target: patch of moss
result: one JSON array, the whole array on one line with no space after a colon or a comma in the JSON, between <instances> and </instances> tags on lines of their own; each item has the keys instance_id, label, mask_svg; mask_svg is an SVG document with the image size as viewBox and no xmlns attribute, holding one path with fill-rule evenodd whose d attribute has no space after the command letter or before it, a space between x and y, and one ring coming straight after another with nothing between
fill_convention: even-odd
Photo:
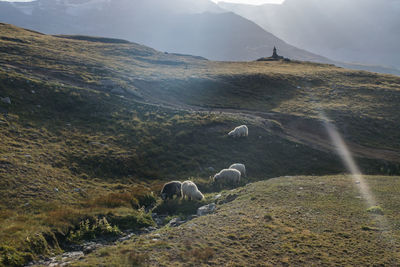
<instances>
[{"instance_id":1,"label":"patch of moss","mask_svg":"<svg viewBox=\"0 0 400 267\"><path fill-rule=\"evenodd\" d=\"M374 214L380 215L384 215L384 212L382 207L378 206L374 206L369 208L368 207L367 212Z\"/></svg>"},{"instance_id":2,"label":"patch of moss","mask_svg":"<svg viewBox=\"0 0 400 267\"><path fill-rule=\"evenodd\" d=\"M152 226L156 225L152 218L150 213L147 213L142 210L138 210L140 211L132 211L131 214L121 215L108 214L107 217L111 224L116 225L121 229L124 230L136 230L140 229L144 227Z\"/></svg>"}]
</instances>

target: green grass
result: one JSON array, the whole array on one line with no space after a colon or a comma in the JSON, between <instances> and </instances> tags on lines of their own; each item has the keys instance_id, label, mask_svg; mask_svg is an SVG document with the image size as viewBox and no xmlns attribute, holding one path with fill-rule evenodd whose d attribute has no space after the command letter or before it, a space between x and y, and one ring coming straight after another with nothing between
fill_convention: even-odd
<instances>
[{"instance_id":1,"label":"green grass","mask_svg":"<svg viewBox=\"0 0 400 267\"><path fill-rule=\"evenodd\" d=\"M223 197L233 193L238 198L224 204L219 204L215 214L194 219L177 228L158 230L160 237L157 241L152 241L154 234L141 236L90 255L72 266L86 266L106 264L117 266L127 259L126 250L135 251L136 255L147 255L146 265L153 266L192 266L202 264L216 266L254 266L258 264L269 266L308 266L312 265L327 266L352 266L377 265L394 266L399 263L400 257L396 248L400 241L399 214L399 196L397 192L400 182L400 177L366 176L366 180L370 185L373 193L384 208L387 225L381 225L379 220L366 209L366 202L360 198L353 179L349 176L300 176L288 178L283 177L255 183L228 193L223 193Z\"/></svg>"},{"instance_id":2,"label":"green grass","mask_svg":"<svg viewBox=\"0 0 400 267\"><path fill-rule=\"evenodd\" d=\"M143 211L142 206L151 207L157 202L156 210L182 216L193 213L198 206L211 200L209 194L206 201L194 204L176 200L168 204L160 202L158 195L163 183L170 180L185 180L193 176L201 191L208 193L218 192L221 188L215 188L210 182L209 176L235 162L245 162L249 176L243 183L281 176L338 174L346 171L339 158L330 151L298 140L297 133L316 133L323 136L317 110L323 109L344 135L347 141L364 148L388 150L398 155L400 147L400 132L397 126L400 114L398 108L400 77L347 70L328 65L299 62L213 62L194 57L162 53L140 45L102 38L43 35L0 23L0 97L11 97L12 105L0 102L0 229L0 263L20 265L41 255L59 253L64 246L70 232L79 229L81 221L106 218L112 227L117 227L121 230L142 228L154 224L149 214ZM369 158L363 153L356 158L363 172L371 174L399 174L399 158L373 155ZM211 254L208 245L186 249L176 255L188 261L202 258L202 265L215 260L216 254ZM238 124L248 124L251 135L246 139L230 139L225 134ZM152 258L145 253L128 250L122 258L128 262L149 262ZM267 125L259 119L240 113L219 113L231 109L241 109L268 117ZM249 236L244 232L231 238L236 241ZM189 105L205 108L203 112L192 111ZM113 88L124 91L124 98L113 92ZM171 246L167 241L154 246L159 247ZM173 108L161 107L159 103L167 104Z\"/></svg>"}]
</instances>

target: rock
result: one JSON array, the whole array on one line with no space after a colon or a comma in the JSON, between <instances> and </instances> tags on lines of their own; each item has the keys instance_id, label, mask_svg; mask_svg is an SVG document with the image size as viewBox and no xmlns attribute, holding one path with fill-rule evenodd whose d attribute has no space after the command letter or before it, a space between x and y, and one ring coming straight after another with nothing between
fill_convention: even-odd
<instances>
[{"instance_id":1,"label":"rock","mask_svg":"<svg viewBox=\"0 0 400 267\"><path fill-rule=\"evenodd\" d=\"M149 233L158 229L152 226L151 226L146 228L145 227L144 232Z\"/></svg>"},{"instance_id":2,"label":"rock","mask_svg":"<svg viewBox=\"0 0 400 267\"><path fill-rule=\"evenodd\" d=\"M215 196L214 197L215 200L219 199L219 198L223 195L219 194Z\"/></svg>"},{"instance_id":3,"label":"rock","mask_svg":"<svg viewBox=\"0 0 400 267\"><path fill-rule=\"evenodd\" d=\"M186 221L180 219L182 218L178 217L176 218L175 218L169 221L171 222L167 223L172 227L176 227L186 222Z\"/></svg>"},{"instance_id":4,"label":"rock","mask_svg":"<svg viewBox=\"0 0 400 267\"><path fill-rule=\"evenodd\" d=\"M88 254L99 248L105 246L102 244L93 242L89 242L84 245L83 252L84 254ZM78 256L79 258L79 255Z\"/></svg>"},{"instance_id":5,"label":"rock","mask_svg":"<svg viewBox=\"0 0 400 267\"><path fill-rule=\"evenodd\" d=\"M4 97L6 98L1 98L1 100L2 102L7 104L11 104L11 99L8 97Z\"/></svg>"},{"instance_id":6,"label":"rock","mask_svg":"<svg viewBox=\"0 0 400 267\"><path fill-rule=\"evenodd\" d=\"M216 208L216 204L215 203L211 203L211 204L206 205L199 208L198 207L197 214L199 216L201 216L209 214L214 212Z\"/></svg>"},{"instance_id":7,"label":"rock","mask_svg":"<svg viewBox=\"0 0 400 267\"><path fill-rule=\"evenodd\" d=\"M180 217L176 217L176 218L171 219L168 224L173 224L180 220Z\"/></svg>"},{"instance_id":8,"label":"rock","mask_svg":"<svg viewBox=\"0 0 400 267\"><path fill-rule=\"evenodd\" d=\"M135 235L132 233L130 234L129 234L125 236L118 239L119 242L122 242L130 239Z\"/></svg>"},{"instance_id":9,"label":"rock","mask_svg":"<svg viewBox=\"0 0 400 267\"><path fill-rule=\"evenodd\" d=\"M162 225L163 224L163 220L160 220L162 219L155 217L157 218L153 218L153 219L157 225Z\"/></svg>"}]
</instances>

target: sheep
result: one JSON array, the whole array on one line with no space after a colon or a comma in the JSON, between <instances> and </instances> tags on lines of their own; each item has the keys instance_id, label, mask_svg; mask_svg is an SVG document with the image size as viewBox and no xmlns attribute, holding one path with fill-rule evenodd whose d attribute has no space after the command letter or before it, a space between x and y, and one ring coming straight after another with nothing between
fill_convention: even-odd
<instances>
[{"instance_id":1,"label":"sheep","mask_svg":"<svg viewBox=\"0 0 400 267\"><path fill-rule=\"evenodd\" d=\"M234 129L228 133L228 136L237 137L247 137L248 135L248 127L246 125L243 125L239 126Z\"/></svg>"},{"instance_id":2,"label":"sheep","mask_svg":"<svg viewBox=\"0 0 400 267\"><path fill-rule=\"evenodd\" d=\"M182 183L181 192L182 190L182 199L185 199L186 195L187 196L189 200L193 199L201 201L199 200L201 200L205 197L204 196L198 189L195 183L194 183L190 181L186 181Z\"/></svg>"},{"instance_id":3,"label":"sheep","mask_svg":"<svg viewBox=\"0 0 400 267\"><path fill-rule=\"evenodd\" d=\"M213 177L214 184L215 183L220 185L223 184L234 184L238 185L240 181L241 175L240 171L239 171L235 169L223 169Z\"/></svg>"},{"instance_id":4,"label":"sheep","mask_svg":"<svg viewBox=\"0 0 400 267\"><path fill-rule=\"evenodd\" d=\"M240 171L241 175L241 176L246 177L247 177L246 172L246 168L244 164L239 163L235 163L233 164L228 168L231 169L235 169L239 171Z\"/></svg>"},{"instance_id":5,"label":"sheep","mask_svg":"<svg viewBox=\"0 0 400 267\"><path fill-rule=\"evenodd\" d=\"M173 196L176 195L177 197L181 197L181 189L182 183L178 181L172 181L165 184L164 185L161 192L161 198L164 200L169 199L173 199Z\"/></svg>"}]
</instances>

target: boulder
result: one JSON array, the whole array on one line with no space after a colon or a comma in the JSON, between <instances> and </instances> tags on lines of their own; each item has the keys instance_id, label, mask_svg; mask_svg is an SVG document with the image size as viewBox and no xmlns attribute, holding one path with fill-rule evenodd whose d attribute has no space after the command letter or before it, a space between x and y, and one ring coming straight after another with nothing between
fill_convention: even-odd
<instances>
[{"instance_id":1,"label":"boulder","mask_svg":"<svg viewBox=\"0 0 400 267\"><path fill-rule=\"evenodd\" d=\"M221 196L223 195L219 194L213 197L215 198L213 199L217 200L217 199L221 198Z\"/></svg>"},{"instance_id":2,"label":"boulder","mask_svg":"<svg viewBox=\"0 0 400 267\"><path fill-rule=\"evenodd\" d=\"M216 208L216 204L215 203L211 203L211 204L206 205L199 208L198 207L197 214L199 216L201 216L209 214L214 212Z\"/></svg>"},{"instance_id":3,"label":"boulder","mask_svg":"<svg viewBox=\"0 0 400 267\"><path fill-rule=\"evenodd\" d=\"M7 104L11 104L11 100L10 97L4 97L6 98L1 98L1 100L2 102Z\"/></svg>"},{"instance_id":4,"label":"boulder","mask_svg":"<svg viewBox=\"0 0 400 267\"><path fill-rule=\"evenodd\" d=\"M185 220L181 220L181 219L182 218L179 217L175 218L169 221L171 222L167 223L172 227L176 227L186 222Z\"/></svg>"}]
</instances>

